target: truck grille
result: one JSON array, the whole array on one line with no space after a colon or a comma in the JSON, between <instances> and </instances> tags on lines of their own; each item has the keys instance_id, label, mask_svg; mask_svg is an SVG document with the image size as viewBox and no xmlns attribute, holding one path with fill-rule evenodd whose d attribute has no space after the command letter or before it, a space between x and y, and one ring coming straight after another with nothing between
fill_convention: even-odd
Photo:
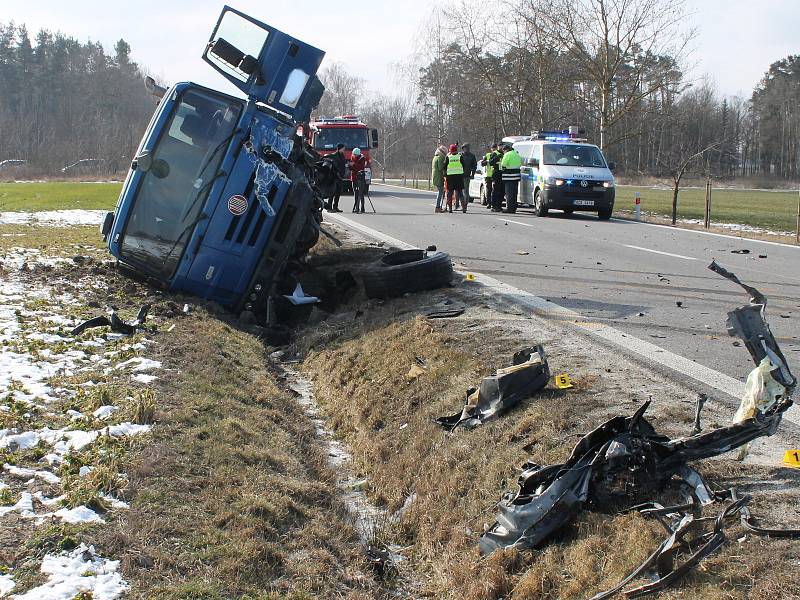
<instances>
[{"instance_id":1,"label":"truck grille","mask_svg":"<svg viewBox=\"0 0 800 600\"><path fill-rule=\"evenodd\" d=\"M249 207L246 213L240 216L232 216L231 220L225 234L225 240L236 244L246 244L251 247L255 245L267 218L266 214L255 195L255 173L250 179L243 195L247 198ZM271 204L278 190L274 184L267 195Z\"/></svg>"}]
</instances>

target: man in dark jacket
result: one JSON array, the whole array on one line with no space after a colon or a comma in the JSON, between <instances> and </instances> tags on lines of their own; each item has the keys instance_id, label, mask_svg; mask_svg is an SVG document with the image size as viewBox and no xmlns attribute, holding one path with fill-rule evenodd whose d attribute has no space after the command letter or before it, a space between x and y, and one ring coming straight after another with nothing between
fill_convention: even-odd
<instances>
[{"instance_id":1,"label":"man in dark jacket","mask_svg":"<svg viewBox=\"0 0 800 600\"><path fill-rule=\"evenodd\" d=\"M494 212L502 212L502 207L504 195L504 188L500 166L502 158L502 152L498 150L499 151L493 152L489 160L489 165L493 168L492 181L491 210Z\"/></svg>"},{"instance_id":2,"label":"man in dark jacket","mask_svg":"<svg viewBox=\"0 0 800 600\"><path fill-rule=\"evenodd\" d=\"M470 143L462 144L462 156L464 167L464 192L465 202L468 203L472 202L470 195L470 181L474 178L477 167L477 158L470 150Z\"/></svg>"},{"instance_id":3,"label":"man in dark jacket","mask_svg":"<svg viewBox=\"0 0 800 600\"><path fill-rule=\"evenodd\" d=\"M341 143L337 145L336 152L327 157L333 164L335 168L337 176L336 186L331 196L325 204L325 208L330 212L343 212L339 208L339 201L342 190L346 167L346 160L343 151L345 146Z\"/></svg>"}]
</instances>

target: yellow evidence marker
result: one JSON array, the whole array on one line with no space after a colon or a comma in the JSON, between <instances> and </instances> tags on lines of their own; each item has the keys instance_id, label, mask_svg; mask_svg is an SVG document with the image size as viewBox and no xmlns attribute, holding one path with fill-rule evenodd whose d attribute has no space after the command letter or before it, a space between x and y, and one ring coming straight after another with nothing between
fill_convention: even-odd
<instances>
[{"instance_id":1,"label":"yellow evidence marker","mask_svg":"<svg viewBox=\"0 0 800 600\"><path fill-rule=\"evenodd\" d=\"M559 389L568 389L573 387L573 385L568 374L559 374L554 377L555 386Z\"/></svg>"},{"instance_id":2,"label":"yellow evidence marker","mask_svg":"<svg viewBox=\"0 0 800 600\"><path fill-rule=\"evenodd\" d=\"M465 277L466 280L469 281L475 281L475 275L472 273L467 273Z\"/></svg>"},{"instance_id":3,"label":"yellow evidence marker","mask_svg":"<svg viewBox=\"0 0 800 600\"><path fill-rule=\"evenodd\" d=\"M800 450L787 450L784 455L784 465L796 468L800 468Z\"/></svg>"}]
</instances>

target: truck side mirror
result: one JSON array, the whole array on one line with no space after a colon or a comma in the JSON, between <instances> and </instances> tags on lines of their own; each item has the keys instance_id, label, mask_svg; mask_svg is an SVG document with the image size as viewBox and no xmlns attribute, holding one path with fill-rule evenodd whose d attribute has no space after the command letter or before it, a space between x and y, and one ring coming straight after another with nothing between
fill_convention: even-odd
<instances>
[{"instance_id":1,"label":"truck side mirror","mask_svg":"<svg viewBox=\"0 0 800 600\"><path fill-rule=\"evenodd\" d=\"M532 167L537 168L539 167L539 159L537 158L532 158L528 159L528 165Z\"/></svg>"},{"instance_id":2,"label":"truck side mirror","mask_svg":"<svg viewBox=\"0 0 800 600\"><path fill-rule=\"evenodd\" d=\"M371 134L371 147L374 148L378 148L379 143L378 140L378 130L376 129L372 129L370 130Z\"/></svg>"},{"instance_id":3,"label":"truck side mirror","mask_svg":"<svg viewBox=\"0 0 800 600\"><path fill-rule=\"evenodd\" d=\"M616 169L616 163L614 162L609 162L608 165L609 170L613 173Z\"/></svg>"}]
</instances>

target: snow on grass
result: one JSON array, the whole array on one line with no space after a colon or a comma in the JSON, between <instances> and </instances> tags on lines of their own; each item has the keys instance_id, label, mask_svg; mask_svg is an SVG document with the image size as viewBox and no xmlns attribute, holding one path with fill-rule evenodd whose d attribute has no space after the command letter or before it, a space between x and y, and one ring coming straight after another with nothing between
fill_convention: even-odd
<instances>
[{"instance_id":1,"label":"snow on grass","mask_svg":"<svg viewBox=\"0 0 800 600\"><path fill-rule=\"evenodd\" d=\"M15 586L15 583L11 574L0 574L0 597L4 596L11 592Z\"/></svg>"},{"instance_id":2,"label":"snow on grass","mask_svg":"<svg viewBox=\"0 0 800 600\"><path fill-rule=\"evenodd\" d=\"M151 426L122 421L120 406L83 404L89 394L102 394L93 391L124 370L140 374L160 368L162 363L135 354L147 349L149 340L127 342L128 337L101 330L90 331L75 339L67 333L80 320L60 314L67 305L75 312L82 303L59 288L58 280L46 275L47 281L35 280L41 265L52 266L69 260L47 256L34 249L12 248L0 260L4 270L0 274L0 420L0 456L4 457L0 487L13 505L0 507L0 518L14 511L31 520L34 526L54 517L69 524L103 522L101 515L86 506L65 505L75 479L58 477L55 470L70 464L69 458L105 437L119 438L136 436L150 432ZM97 492L111 509L124 509L129 506L111 495ZM50 499L37 489L43 482L50 491L64 487L61 495ZM79 476L87 476L93 467L84 465ZM26 463L12 464L17 456L23 457ZM34 469L30 461L41 455ZM38 217L49 218L46 213L37 213ZM106 366L106 375L99 371Z\"/></svg>"},{"instance_id":3,"label":"snow on grass","mask_svg":"<svg viewBox=\"0 0 800 600\"><path fill-rule=\"evenodd\" d=\"M101 210L56 210L54 211L28 212L0 212L0 225L37 224L52 227L69 227L77 225L100 225L107 211Z\"/></svg>"},{"instance_id":4,"label":"snow on grass","mask_svg":"<svg viewBox=\"0 0 800 600\"><path fill-rule=\"evenodd\" d=\"M113 600L120 597L128 587L119 572L119 562L98 557L93 546L82 544L71 552L58 554L47 554L44 558L40 569L42 574L47 576L47 582L22 594L14 595L12 600L72 600L82 592L95 600Z\"/></svg>"},{"instance_id":5,"label":"snow on grass","mask_svg":"<svg viewBox=\"0 0 800 600\"><path fill-rule=\"evenodd\" d=\"M14 506L0 506L0 516L3 516L8 513L13 512L17 512L26 517L31 517L35 516L33 504L33 496L28 492L22 492L20 498Z\"/></svg>"}]
</instances>

